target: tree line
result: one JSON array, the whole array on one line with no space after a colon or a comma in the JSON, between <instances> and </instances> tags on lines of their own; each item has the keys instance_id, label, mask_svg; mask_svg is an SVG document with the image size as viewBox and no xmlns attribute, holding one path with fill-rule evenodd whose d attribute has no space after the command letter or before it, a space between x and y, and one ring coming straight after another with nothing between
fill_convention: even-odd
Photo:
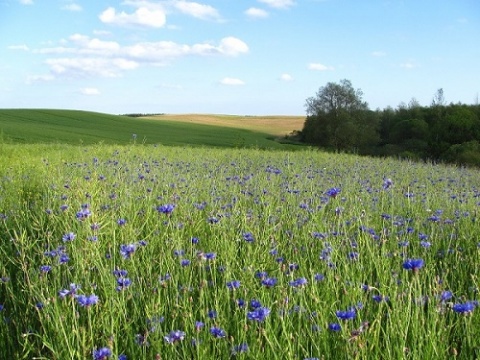
<instances>
[{"instance_id":1,"label":"tree line","mask_svg":"<svg viewBox=\"0 0 480 360\"><path fill-rule=\"evenodd\" d=\"M402 103L396 108L388 107L384 109L371 110L366 102L362 100L363 92L359 89L354 89L350 81L345 79L337 83L328 83L319 89L315 96L308 98L305 103L307 116L303 128L297 135L300 141L329 150L351 152L367 155L382 156L393 156L412 159L480 166L480 104L469 105L458 103L446 103L442 89L438 89L434 95L430 106L422 106L413 98L408 104Z\"/></svg>"}]
</instances>

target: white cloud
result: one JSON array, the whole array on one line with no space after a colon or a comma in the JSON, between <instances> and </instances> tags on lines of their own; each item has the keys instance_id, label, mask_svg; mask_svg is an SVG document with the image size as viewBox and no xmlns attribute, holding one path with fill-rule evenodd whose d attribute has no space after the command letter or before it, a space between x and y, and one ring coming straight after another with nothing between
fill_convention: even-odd
<instances>
[{"instance_id":1,"label":"white cloud","mask_svg":"<svg viewBox=\"0 0 480 360\"><path fill-rule=\"evenodd\" d=\"M29 51L29 49L27 45L23 44L19 45L12 45L8 46L8 49L12 50L16 50Z\"/></svg>"},{"instance_id":2,"label":"white cloud","mask_svg":"<svg viewBox=\"0 0 480 360\"><path fill-rule=\"evenodd\" d=\"M312 70L321 71L325 71L334 70L334 67L330 66L327 66L320 63L310 63L308 66L309 69Z\"/></svg>"},{"instance_id":3,"label":"white cloud","mask_svg":"<svg viewBox=\"0 0 480 360\"><path fill-rule=\"evenodd\" d=\"M133 70L142 65L163 66L177 58L190 55L204 56L208 55L227 56L236 56L249 51L247 44L235 37L228 37L221 39L217 45L210 43L199 43L191 45L177 43L170 41L148 42L141 42L130 45L124 46L114 41L106 41L79 34L75 34L61 41L61 46L35 50L34 53L49 55L45 63L49 66L51 74L57 77L73 78L94 76L107 77L114 77L121 76L124 71Z\"/></svg>"},{"instance_id":4,"label":"white cloud","mask_svg":"<svg viewBox=\"0 0 480 360\"><path fill-rule=\"evenodd\" d=\"M223 54L231 56L236 56L243 53L248 53L249 49L246 43L239 39L234 37L226 37L222 39L218 48L220 53Z\"/></svg>"},{"instance_id":5,"label":"white cloud","mask_svg":"<svg viewBox=\"0 0 480 360\"><path fill-rule=\"evenodd\" d=\"M280 80L288 82L291 81L293 81L293 77L290 74L284 73L280 75Z\"/></svg>"},{"instance_id":6,"label":"white cloud","mask_svg":"<svg viewBox=\"0 0 480 360\"><path fill-rule=\"evenodd\" d=\"M20 3L24 5L32 5L34 3L33 0L19 0Z\"/></svg>"},{"instance_id":7,"label":"white cloud","mask_svg":"<svg viewBox=\"0 0 480 360\"><path fill-rule=\"evenodd\" d=\"M237 78L224 77L220 82L221 84L226 85L234 86L243 85L245 84L244 81L241 80Z\"/></svg>"},{"instance_id":8,"label":"white cloud","mask_svg":"<svg viewBox=\"0 0 480 360\"><path fill-rule=\"evenodd\" d=\"M63 76L71 78L90 76L111 77L116 77L120 76L123 70L129 70L134 69L140 65L136 62L131 60L119 58L110 59L100 58L57 58L55 59L47 59L46 64L50 66L50 71L57 76Z\"/></svg>"},{"instance_id":9,"label":"white cloud","mask_svg":"<svg viewBox=\"0 0 480 360\"><path fill-rule=\"evenodd\" d=\"M181 0L173 1L173 6L178 10L183 13L200 19L206 20L211 19L215 20L216 19L220 19L220 15L217 10L213 7L209 5L202 4L195 2Z\"/></svg>"},{"instance_id":10,"label":"white cloud","mask_svg":"<svg viewBox=\"0 0 480 360\"><path fill-rule=\"evenodd\" d=\"M402 63L401 62L400 67L406 69L410 70L411 69L418 67L418 65L411 61L406 61L408 62Z\"/></svg>"},{"instance_id":11,"label":"white cloud","mask_svg":"<svg viewBox=\"0 0 480 360\"><path fill-rule=\"evenodd\" d=\"M143 7L137 8L134 13L129 14L125 12L117 12L115 8L109 7L99 15L100 20L105 23L123 26L124 25L137 25L149 27L159 28L164 26L166 22L166 16L164 10L159 8Z\"/></svg>"},{"instance_id":12,"label":"white cloud","mask_svg":"<svg viewBox=\"0 0 480 360\"><path fill-rule=\"evenodd\" d=\"M291 0L258 0L258 1L267 5L274 8L287 8L291 6L295 5L295 1Z\"/></svg>"},{"instance_id":13,"label":"white cloud","mask_svg":"<svg viewBox=\"0 0 480 360\"><path fill-rule=\"evenodd\" d=\"M100 91L96 88L82 88L81 90L80 88L80 93L84 95L92 96L93 95L100 95Z\"/></svg>"},{"instance_id":14,"label":"white cloud","mask_svg":"<svg viewBox=\"0 0 480 360\"><path fill-rule=\"evenodd\" d=\"M62 7L63 11L64 10L75 12L79 12L83 10L83 8L79 5L75 3L71 3Z\"/></svg>"},{"instance_id":15,"label":"white cloud","mask_svg":"<svg viewBox=\"0 0 480 360\"><path fill-rule=\"evenodd\" d=\"M26 81L27 84L37 83L38 82L43 82L52 81L55 79L53 75L49 74L47 75L39 75L29 76Z\"/></svg>"},{"instance_id":16,"label":"white cloud","mask_svg":"<svg viewBox=\"0 0 480 360\"><path fill-rule=\"evenodd\" d=\"M387 55L386 52L382 51L373 51L371 54L372 56L377 57L383 57Z\"/></svg>"},{"instance_id":17,"label":"white cloud","mask_svg":"<svg viewBox=\"0 0 480 360\"><path fill-rule=\"evenodd\" d=\"M252 7L248 9L245 12L246 15L252 18L265 18L269 16L268 12L262 9Z\"/></svg>"}]
</instances>

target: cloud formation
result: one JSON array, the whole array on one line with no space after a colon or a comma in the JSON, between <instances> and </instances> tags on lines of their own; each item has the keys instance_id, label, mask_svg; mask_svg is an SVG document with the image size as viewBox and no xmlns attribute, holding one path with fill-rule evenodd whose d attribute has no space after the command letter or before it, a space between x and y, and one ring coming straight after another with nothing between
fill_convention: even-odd
<instances>
[{"instance_id":1,"label":"cloud formation","mask_svg":"<svg viewBox=\"0 0 480 360\"><path fill-rule=\"evenodd\" d=\"M133 13L119 12L113 7L110 7L105 10L99 15L99 19L104 23L122 26L127 25L136 25L148 27L160 28L164 26L166 22L166 16L164 10L159 8L143 7L143 6L136 9Z\"/></svg>"},{"instance_id":2,"label":"cloud formation","mask_svg":"<svg viewBox=\"0 0 480 360\"><path fill-rule=\"evenodd\" d=\"M274 8L287 8L292 6L295 5L295 1L291 0L258 0L258 1L267 5Z\"/></svg>"},{"instance_id":3,"label":"cloud formation","mask_svg":"<svg viewBox=\"0 0 480 360\"><path fill-rule=\"evenodd\" d=\"M173 1L173 6L178 10L183 13L200 19L207 20L216 20L221 18L219 13L216 9L209 5L202 4L195 2L181 0Z\"/></svg>"},{"instance_id":4,"label":"cloud formation","mask_svg":"<svg viewBox=\"0 0 480 360\"><path fill-rule=\"evenodd\" d=\"M308 66L308 67L310 70L323 71L329 71L334 70L334 67L330 66L327 66L320 63L310 63Z\"/></svg>"},{"instance_id":5,"label":"cloud formation","mask_svg":"<svg viewBox=\"0 0 480 360\"><path fill-rule=\"evenodd\" d=\"M91 76L108 77L120 77L124 71L133 70L143 65L158 66L163 66L177 58L190 55L201 56L225 56L234 57L249 52L248 45L240 39L233 37L226 37L220 40L218 44L208 43L199 43L191 45L177 43L170 41L146 42L140 42L129 45L122 45L115 41L107 41L80 34L75 34L62 42L62 46L39 49L34 52L50 56L45 62L49 67L50 73L56 77L87 77Z\"/></svg>"},{"instance_id":6,"label":"cloud formation","mask_svg":"<svg viewBox=\"0 0 480 360\"><path fill-rule=\"evenodd\" d=\"M265 18L269 16L268 12L262 9L252 7L248 9L245 12L246 15L252 18Z\"/></svg>"},{"instance_id":7,"label":"cloud formation","mask_svg":"<svg viewBox=\"0 0 480 360\"><path fill-rule=\"evenodd\" d=\"M245 82L237 78L224 77L220 82L220 83L224 85L235 86L244 85L245 83Z\"/></svg>"}]
</instances>

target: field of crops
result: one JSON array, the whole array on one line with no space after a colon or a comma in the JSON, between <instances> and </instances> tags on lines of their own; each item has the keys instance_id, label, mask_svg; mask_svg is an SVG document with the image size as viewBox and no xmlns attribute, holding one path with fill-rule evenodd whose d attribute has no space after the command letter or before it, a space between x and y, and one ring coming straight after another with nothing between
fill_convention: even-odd
<instances>
[{"instance_id":1,"label":"field of crops","mask_svg":"<svg viewBox=\"0 0 480 360\"><path fill-rule=\"evenodd\" d=\"M291 152L244 149L178 148L134 143L127 146L96 145L79 147L64 145L0 145L0 315L0 358L5 359L451 359L472 359L480 357L480 323L478 303L480 239L478 209L480 202L480 174L478 170L367 158L307 150Z\"/></svg>"},{"instance_id":2,"label":"field of crops","mask_svg":"<svg viewBox=\"0 0 480 360\"><path fill-rule=\"evenodd\" d=\"M294 149L299 146L279 143L276 138L289 133L294 130L300 130L303 125L302 117L244 117L209 115L170 115L148 118L131 117L83 111L47 109L0 109L0 127L1 141L10 143L31 144L56 144L89 145L101 143L106 144L129 144L133 142L149 144L157 144L178 146L241 147L254 147L268 149Z\"/></svg>"}]
</instances>

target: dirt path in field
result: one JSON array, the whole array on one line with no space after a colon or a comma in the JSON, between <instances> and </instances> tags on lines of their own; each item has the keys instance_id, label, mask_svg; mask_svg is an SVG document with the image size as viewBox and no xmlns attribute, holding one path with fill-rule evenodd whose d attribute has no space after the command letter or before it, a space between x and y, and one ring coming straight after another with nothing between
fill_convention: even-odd
<instances>
[{"instance_id":1,"label":"dirt path in field","mask_svg":"<svg viewBox=\"0 0 480 360\"><path fill-rule=\"evenodd\" d=\"M290 133L295 130L302 130L306 116L247 116L225 115L201 114L166 114L164 115L147 116L144 118L169 121L178 121L209 125L229 127L242 128L265 133L271 134L275 136L282 136Z\"/></svg>"}]
</instances>

